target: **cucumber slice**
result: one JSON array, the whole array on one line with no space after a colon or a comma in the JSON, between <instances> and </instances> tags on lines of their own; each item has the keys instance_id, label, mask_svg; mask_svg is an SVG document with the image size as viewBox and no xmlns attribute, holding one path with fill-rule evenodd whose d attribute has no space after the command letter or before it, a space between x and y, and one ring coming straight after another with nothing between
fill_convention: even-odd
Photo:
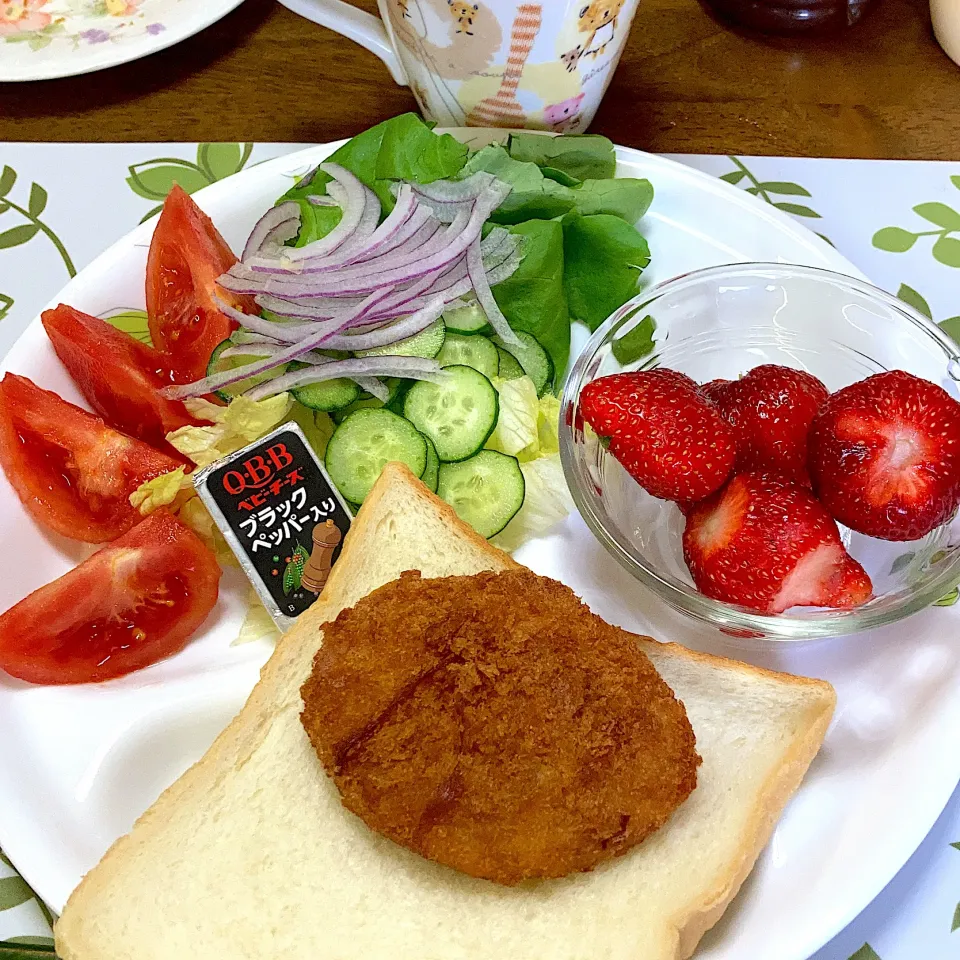
<instances>
[{"instance_id":1,"label":"cucumber slice","mask_svg":"<svg viewBox=\"0 0 960 960\"><path fill-rule=\"evenodd\" d=\"M356 400L344 407L338 410L332 411L330 415L335 424L340 424L350 415L360 409L381 409L386 405L378 398L367 396Z\"/></svg>"},{"instance_id":2,"label":"cucumber slice","mask_svg":"<svg viewBox=\"0 0 960 960\"><path fill-rule=\"evenodd\" d=\"M516 379L525 375L524 370L514 356L502 348L498 346L499 366L498 375L501 379L506 380Z\"/></svg>"},{"instance_id":3,"label":"cucumber slice","mask_svg":"<svg viewBox=\"0 0 960 960\"><path fill-rule=\"evenodd\" d=\"M213 351L207 369L207 376L227 370L237 369L263 358L255 353L255 347L251 346L252 351L250 355L233 356L224 360L220 359L221 354L228 348L241 345L229 338L217 345ZM274 369L215 391L216 396L228 403L241 394L254 387L274 377L278 371Z\"/></svg>"},{"instance_id":4,"label":"cucumber slice","mask_svg":"<svg viewBox=\"0 0 960 960\"><path fill-rule=\"evenodd\" d=\"M551 388L555 372L553 363L549 356L537 340L527 332L515 331L516 335L521 342L520 346L516 346L505 343L497 337L493 338L495 344L513 356L519 363L525 374L531 377L537 389L538 395L541 396Z\"/></svg>"},{"instance_id":5,"label":"cucumber slice","mask_svg":"<svg viewBox=\"0 0 960 960\"><path fill-rule=\"evenodd\" d=\"M494 451L485 450L462 462L441 464L437 494L454 509L458 516L484 537L489 538L500 532L522 507L525 495L525 482L517 458Z\"/></svg>"},{"instance_id":6,"label":"cucumber slice","mask_svg":"<svg viewBox=\"0 0 960 960\"><path fill-rule=\"evenodd\" d=\"M358 399L361 391L359 386L352 380L343 377L295 388L290 391L294 398L304 405L316 411L329 412L344 408ZM307 365L295 360L287 366L287 371L303 370Z\"/></svg>"},{"instance_id":7,"label":"cucumber slice","mask_svg":"<svg viewBox=\"0 0 960 960\"><path fill-rule=\"evenodd\" d=\"M487 337L476 335L469 336L449 333L437 357L439 364L444 367L456 365L465 365L473 368L489 378L496 376L499 368L499 358L494 344Z\"/></svg>"},{"instance_id":8,"label":"cucumber slice","mask_svg":"<svg viewBox=\"0 0 960 960\"><path fill-rule=\"evenodd\" d=\"M394 404L403 386L407 381L397 378L388 378L385 382L391 394L386 403L371 395L365 391L361 391L359 397L347 406L330 413L334 422L338 424L357 409L377 409L384 407L402 415L402 399L399 409L395 409Z\"/></svg>"},{"instance_id":9,"label":"cucumber slice","mask_svg":"<svg viewBox=\"0 0 960 960\"><path fill-rule=\"evenodd\" d=\"M486 332L490 329L487 317L479 303L471 303L465 306L446 310L443 315L443 320L447 328L451 332L462 334L473 334Z\"/></svg>"},{"instance_id":10,"label":"cucumber slice","mask_svg":"<svg viewBox=\"0 0 960 960\"><path fill-rule=\"evenodd\" d=\"M373 348L366 350L356 351L356 356L360 357L375 356L405 356L427 358L436 357L440 352L444 344L446 329L442 320L437 320L421 331L413 336L382 347Z\"/></svg>"},{"instance_id":11,"label":"cucumber slice","mask_svg":"<svg viewBox=\"0 0 960 960\"><path fill-rule=\"evenodd\" d=\"M434 493L437 491L440 463L434 444L428 437L424 437L427 447L427 462L423 473L420 479Z\"/></svg>"},{"instance_id":12,"label":"cucumber slice","mask_svg":"<svg viewBox=\"0 0 960 960\"><path fill-rule=\"evenodd\" d=\"M488 378L470 366L455 365L447 368L448 376L442 384L419 380L408 391L404 405L404 416L423 434L433 441L440 460L446 462L463 460L480 450L494 429L499 413L498 394Z\"/></svg>"},{"instance_id":13,"label":"cucumber slice","mask_svg":"<svg viewBox=\"0 0 960 960\"><path fill-rule=\"evenodd\" d=\"M328 443L325 458L325 464L330 478L345 498L352 503L361 504L379 476L385 464L392 461L404 462L417 477L423 475L427 462L427 448L425 439L409 421L385 409L361 409L353 413L341 423Z\"/></svg>"}]
</instances>

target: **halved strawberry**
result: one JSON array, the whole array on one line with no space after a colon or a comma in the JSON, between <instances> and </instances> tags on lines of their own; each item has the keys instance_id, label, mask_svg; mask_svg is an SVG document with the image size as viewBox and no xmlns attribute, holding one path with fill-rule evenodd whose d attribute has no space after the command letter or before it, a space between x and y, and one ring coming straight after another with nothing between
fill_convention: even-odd
<instances>
[{"instance_id":1,"label":"halved strawberry","mask_svg":"<svg viewBox=\"0 0 960 960\"><path fill-rule=\"evenodd\" d=\"M867 535L894 541L919 539L951 518L960 500L960 404L941 387L901 370L878 374L840 390L829 398L814 420L810 430L808 463L815 493L838 522Z\"/></svg>"},{"instance_id":2,"label":"halved strawberry","mask_svg":"<svg viewBox=\"0 0 960 960\"><path fill-rule=\"evenodd\" d=\"M639 484L655 497L669 500L694 501L702 499L720 487L730 474L737 453L732 432L713 406L698 393L696 383L684 375L668 369L607 376L588 384L581 393L580 408L584 417L599 435L611 438L609 450Z\"/></svg>"},{"instance_id":3,"label":"halved strawberry","mask_svg":"<svg viewBox=\"0 0 960 960\"><path fill-rule=\"evenodd\" d=\"M688 512L683 539L684 556L698 589L709 597L770 613L779 613L795 606L852 607L863 603L873 594L870 579L859 563L847 554L834 521L818 501L807 490L774 474L748 473L735 475L724 488Z\"/></svg>"},{"instance_id":4,"label":"halved strawberry","mask_svg":"<svg viewBox=\"0 0 960 960\"><path fill-rule=\"evenodd\" d=\"M773 470L807 486L807 436L812 419L830 393L819 379L804 371L773 364L766 364L754 368L738 380L729 382L713 381L701 388L701 392L707 391L723 416L734 429L738 448L736 472Z\"/></svg>"}]
</instances>

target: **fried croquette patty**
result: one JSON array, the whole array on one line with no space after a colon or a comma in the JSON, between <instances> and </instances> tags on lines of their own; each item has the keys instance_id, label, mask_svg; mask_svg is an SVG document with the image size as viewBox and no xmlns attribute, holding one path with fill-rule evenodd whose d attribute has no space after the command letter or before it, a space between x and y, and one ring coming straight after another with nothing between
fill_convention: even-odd
<instances>
[{"instance_id":1,"label":"fried croquette patty","mask_svg":"<svg viewBox=\"0 0 960 960\"><path fill-rule=\"evenodd\" d=\"M338 787L344 805L375 831L425 857L474 876L510 886L528 878L554 878L589 869L626 852L661 827L694 788L700 761L686 712L631 635L596 616L564 585L525 570L426 580L411 571L379 589L323 627L324 641L303 689L302 723L323 765Z\"/></svg>"}]
</instances>

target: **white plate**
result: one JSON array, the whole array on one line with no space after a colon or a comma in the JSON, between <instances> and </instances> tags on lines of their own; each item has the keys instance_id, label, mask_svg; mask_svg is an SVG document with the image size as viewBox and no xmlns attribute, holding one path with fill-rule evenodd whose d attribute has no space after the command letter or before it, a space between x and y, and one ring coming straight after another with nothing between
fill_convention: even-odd
<instances>
[{"instance_id":1,"label":"white plate","mask_svg":"<svg viewBox=\"0 0 960 960\"><path fill-rule=\"evenodd\" d=\"M0 81L28 81L80 75L128 62L169 47L199 32L220 19L240 4L243 0L18 0L14 3L0 3Z\"/></svg>"},{"instance_id":2,"label":"white plate","mask_svg":"<svg viewBox=\"0 0 960 960\"><path fill-rule=\"evenodd\" d=\"M956 610L937 608L885 632L743 657L765 665L829 679L838 689L840 705L829 739L741 895L698 954L716 960L804 960L850 921L890 880L930 828L960 777L960 757L948 732L960 729L960 645L956 644ZM269 652L265 645L231 646L241 618L243 592L236 576L228 576L222 602L208 626L179 656L118 681L80 688L38 688L0 678L0 844L44 899L58 910L83 874L168 784L199 756L243 702ZM648 177L657 188L653 208L642 223L654 256L644 282L653 283L693 268L733 261L776 260L828 267L856 275L855 267L796 222L732 187L671 161L620 149L621 174ZM677 618L626 576L575 516L548 538L524 546L517 559L567 583L604 617L631 629L732 655L717 635ZM0 476L0 610L71 567L87 551L43 532L30 520ZM237 249L252 225L275 198L333 148L330 144L265 163L205 189L197 198ZM147 223L103 254L56 297L92 314L142 304L143 272L152 225ZM77 402L80 398L52 352L39 323L32 324L2 364Z\"/></svg>"}]
</instances>

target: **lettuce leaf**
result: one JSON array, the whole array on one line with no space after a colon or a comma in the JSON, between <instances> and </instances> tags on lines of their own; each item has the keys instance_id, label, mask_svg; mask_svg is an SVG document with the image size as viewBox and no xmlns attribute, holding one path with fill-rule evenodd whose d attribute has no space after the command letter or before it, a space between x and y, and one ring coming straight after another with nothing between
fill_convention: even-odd
<instances>
[{"instance_id":1,"label":"lettuce leaf","mask_svg":"<svg viewBox=\"0 0 960 960\"><path fill-rule=\"evenodd\" d=\"M559 449L558 437L560 402L555 396L548 394L539 399L533 381L525 376L510 380L494 379L494 384L499 394L500 412L496 426L485 447L516 457L522 462L557 453Z\"/></svg>"},{"instance_id":2,"label":"lettuce leaf","mask_svg":"<svg viewBox=\"0 0 960 960\"><path fill-rule=\"evenodd\" d=\"M651 262L648 244L635 227L612 215L601 214L590 216L568 216L563 221L564 282L571 315L585 324L593 331L637 292L640 273Z\"/></svg>"},{"instance_id":3,"label":"lettuce leaf","mask_svg":"<svg viewBox=\"0 0 960 960\"><path fill-rule=\"evenodd\" d=\"M129 501L144 517L162 507L170 506L175 513L186 500L195 495L193 484L184 467L180 467L175 470L162 475L142 484L130 495Z\"/></svg>"},{"instance_id":4,"label":"lettuce leaf","mask_svg":"<svg viewBox=\"0 0 960 960\"><path fill-rule=\"evenodd\" d=\"M492 539L493 544L509 552L514 551L529 539L545 534L573 510L573 502L567 487L558 453L519 464L527 487L524 502L520 510L503 531Z\"/></svg>"},{"instance_id":5,"label":"lettuce leaf","mask_svg":"<svg viewBox=\"0 0 960 960\"><path fill-rule=\"evenodd\" d=\"M609 214L619 217L632 225L644 215L652 202L653 188L649 181L628 178L612 179L589 179L570 187L568 178L547 176L536 163L514 159L501 145L489 145L473 155L462 169L461 176L465 177L479 170L489 172L512 187L512 192L492 215L490 221L503 224L516 224L533 219L549 220L574 211L582 215Z\"/></svg>"},{"instance_id":6,"label":"lettuce leaf","mask_svg":"<svg viewBox=\"0 0 960 960\"><path fill-rule=\"evenodd\" d=\"M494 430L486 444L486 448L516 457L529 446L539 448L538 429L539 401L536 388L531 378L523 376L512 380L495 380L494 384L499 394L499 416Z\"/></svg>"},{"instance_id":7,"label":"lettuce leaf","mask_svg":"<svg viewBox=\"0 0 960 960\"><path fill-rule=\"evenodd\" d=\"M221 567L229 566L239 567L238 561L220 531L212 517L198 496L194 496L183 504L177 514L178 518L204 541L214 553Z\"/></svg>"},{"instance_id":8,"label":"lettuce leaf","mask_svg":"<svg viewBox=\"0 0 960 960\"><path fill-rule=\"evenodd\" d=\"M280 639L281 632L260 600L255 590L251 588L247 596L248 610L237 637L230 645L235 646L257 641L262 639L274 644Z\"/></svg>"},{"instance_id":9,"label":"lettuce leaf","mask_svg":"<svg viewBox=\"0 0 960 960\"><path fill-rule=\"evenodd\" d=\"M448 134L438 135L416 114L408 113L387 120L358 134L332 154L328 160L339 164L354 174L377 194L385 216L393 208L395 201L391 188L394 181L401 179L419 183L427 183L456 176L464 166L469 148ZM326 185L333 179L321 170L312 177L297 184L277 201L296 200L301 207L302 223L296 246L300 246L324 236L336 226L342 215L339 207L317 207L306 199L311 195L326 195Z\"/></svg>"},{"instance_id":10,"label":"lettuce leaf","mask_svg":"<svg viewBox=\"0 0 960 960\"><path fill-rule=\"evenodd\" d=\"M508 142L509 155L517 160L531 162L541 167L551 167L579 181L591 179L609 179L615 176L616 160L614 145L608 138L600 135L563 135L555 137L526 133L510 134Z\"/></svg>"},{"instance_id":11,"label":"lettuce leaf","mask_svg":"<svg viewBox=\"0 0 960 960\"><path fill-rule=\"evenodd\" d=\"M524 237L523 258L513 275L492 288L495 299L513 329L532 334L549 354L554 364L558 381L564 376L569 356L571 331L564 276L564 234L561 222L549 220L532 220L508 228L511 233Z\"/></svg>"},{"instance_id":12,"label":"lettuce leaf","mask_svg":"<svg viewBox=\"0 0 960 960\"><path fill-rule=\"evenodd\" d=\"M199 467L204 467L256 440L286 420L291 406L290 396L284 393L261 401L253 401L241 395L225 406L219 406L201 398L185 400L188 411L196 418L211 421L211 426L185 426L167 435L167 441Z\"/></svg>"}]
</instances>

